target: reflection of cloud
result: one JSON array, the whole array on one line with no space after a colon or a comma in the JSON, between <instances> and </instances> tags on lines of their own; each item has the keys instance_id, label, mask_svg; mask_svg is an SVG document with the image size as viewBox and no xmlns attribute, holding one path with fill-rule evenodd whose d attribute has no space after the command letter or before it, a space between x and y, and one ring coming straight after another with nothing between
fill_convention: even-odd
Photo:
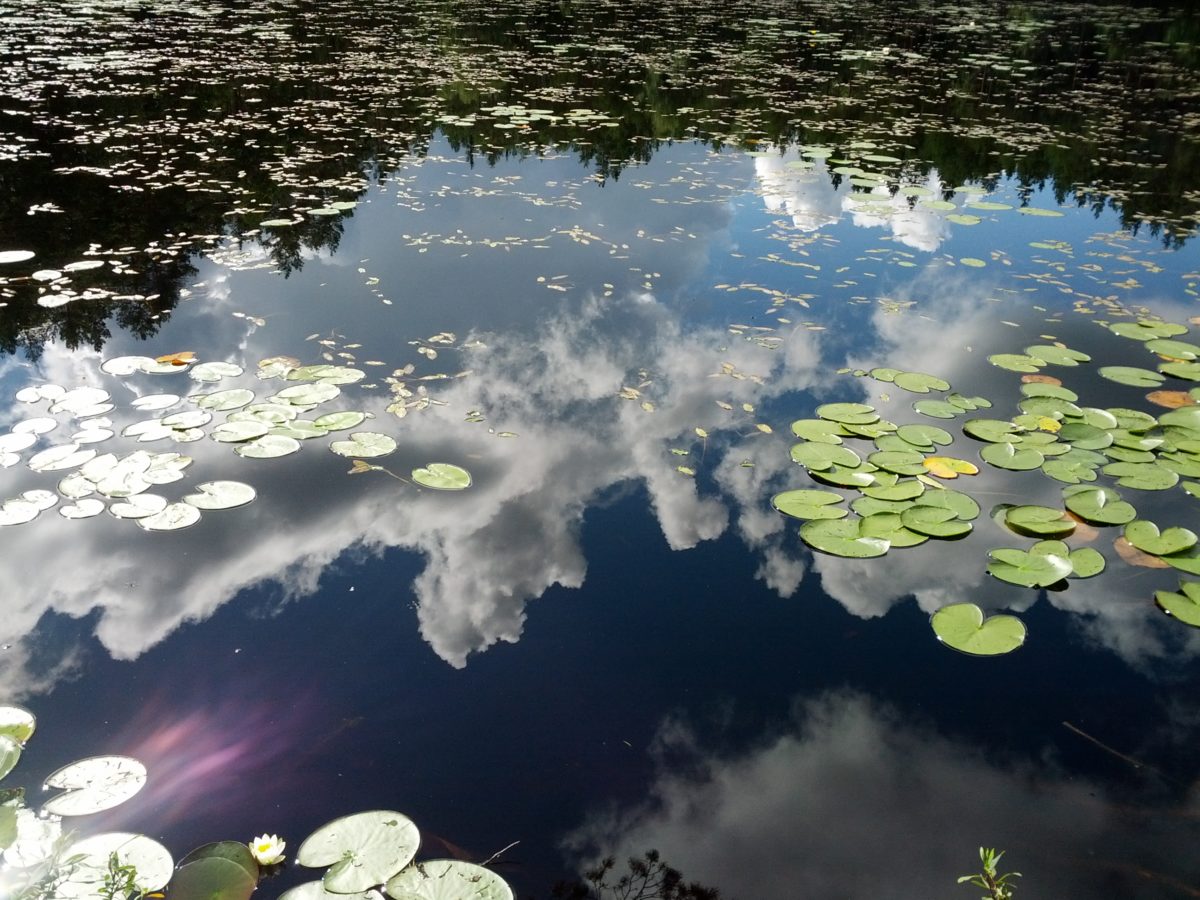
<instances>
[{"instance_id":1,"label":"reflection of cloud","mask_svg":"<svg viewBox=\"0 0 1200 900\"><path fill-rule=\"evenodd\" d=\"M793 226L803 232L812 232L839 221L846 212L854 226L865 228L887 228L898 241L915 249L931 252L937 249L950 233L943 213L923 206L898 193L893 195L887 185L864 192L853 191L847 180L835 188L825 160L816 160L811 169L796 167L800 158L791 150L782 154L772 151L770 155L754 157L755 172L765 207L771 212L781 212L791 217ZM931 171L922 186L939 198L944 186L937 172Z\"/></svg>"},{"instance_id":2,"label":"reflection of cloud","mask_svg":"<svg viewBox=\"0 0 1200 900\"><path fill-rule=\"evenodd\" d=\"M5 579L23 589L7 599L0 641L27 634L49 609L79 618L98 608L96 636L115 658L134 658L186 621L206 618L241 590L263 582L277 582L286 597L313 593L322 570L349 547L404 547L425 555L427 567L415 582L420 628L436 653L455 665L498 640L515 641L521 633L525 604L552 585L579 586L586 572L577 534L588 500L605 489L633 478L645 482L668 545L679 550L719 536L728 525L725 504L699 493L696 480L679 475L670 447L697 443L693 428L705 427L715 443L730 420L715 399L739 404L810 384L819 365L814 336L801 332L785 354L745 341L726 348L727 334L713 327L685 333L675 312L646 299L568 304L532 334L486 336L488 347L472 356L473 376L433 392L450 405L412 414L403 422L405 458L395 469L448 457L463 461L476 473L476 485L459 496L402 487L378 475L344 478L344 463L326 452L327 440L310 441L299 455L268 461L244 461L209 440L185 446L197 460L185 481L160 490L173 499L189 485L219 477L253 482L261 497L245 509L205 514L199 541L186 534L187 554L174 535L145 533L131 524L104 518L71 523L50 510L29 525L6 530ZM638 384L641 369L649 369L654 412L616 396L623 385ZM485 409L489 423L519 432L519 438L498 439L483 426L462 424L462 409ZM61 366L53 374L65 384L96 380L95 359L68 371ZM709 377L725 363L764 376L768 383ZM33 688L19 666L9 670L5 691L15 696ZM379 397L366 404L380 412L379 429L395 428ZM11 470L24 483L9 494L46 481L25 470ZM186 393L191 384L173 382L167 389Z\"/></svg>"},{"instance_id":3,"label":"reflection of cloud","mask_svg":"<svg viewBox=\"0 0 1200 900\"><path fill-rule=\"evenodd\" d=\"M1095 785L1059 779L1047 763L1003 763L987 758L980 749L939 736L857 694L843 691L801 705L794 728L748 752L729 757L698 752L687 728L667 722L660 735L658 753L671 756L673 767L662 764L645 803L597 814L568 839L567 846L590 859L611 853L621 860L654 847L689 879L719 887L723 896L786 900L798 897L921 898L955 896L955 877L973 868L980 843L1007 849L1005 863L1026 873L1022 883L1041 897L1163 897L1163 884L1154 874L1195 867L1190 830L1167 814L1140 814L1111 801Z\"/></svg>"}]
</instances>

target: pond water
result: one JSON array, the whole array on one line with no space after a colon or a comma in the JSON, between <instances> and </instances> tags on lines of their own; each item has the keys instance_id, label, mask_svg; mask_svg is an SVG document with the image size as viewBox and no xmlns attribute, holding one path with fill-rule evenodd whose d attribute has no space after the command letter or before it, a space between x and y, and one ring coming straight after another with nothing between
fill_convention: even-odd
<instances>
[{"instance_id":1,"label":"pond water","mask_svg":"<svg viewBox=\"0 0 1200 900\"><path fill-rule=\"evenodd\" d=\"M1200 608L1197 498L1200 494L1200 262L1194 235L1200 208L1200 17L1172 6L803 2L270 2L0 2L0 464L3 468L0 704L21 704L38 717L0 810L42 803L41 782L74 759L129 755L146 766L145 788L117 807L64 821L78 838L113 831L147 834L179 859L202 843L277 833L289 846L253 895L272 898L322 873L293 864L300 843L327 820L366 810L400 810L420 827L422 857L486 862L522 897L543 897L608 854L622 861L654 848L686 877L735 898L969 897L980 845L1004 849L1021 897L1190 897L1198 889ZM962 602L1003 618L981 628L930 616ZM254 884L195 894L176 880L167 896L247 897ZM2 877L19 886L30 871L10 853Z\"/></svg>"}]
</instances>

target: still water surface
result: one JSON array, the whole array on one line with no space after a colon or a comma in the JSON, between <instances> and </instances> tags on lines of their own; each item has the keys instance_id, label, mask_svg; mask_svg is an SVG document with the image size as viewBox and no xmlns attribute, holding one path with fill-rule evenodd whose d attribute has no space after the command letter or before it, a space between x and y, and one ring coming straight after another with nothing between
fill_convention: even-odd
<instances>
[{"instance_id":1,"label":"still water surface","mask_svg":"<svg viewBox=\"0 0 1200 900\"><path fill-rule=\"evenodd\" d=\"M984 464L962 421L1019 414L1022 375L987 358L1056 343L1090 355L1084 366L1040 365L1088 406L1165 413L1142 388L1102 377L1099 366L1154 368L1165 360L1103 325L1160 318L1196 330L1196 19L1179 10L1054 4L1009 10L926 4L526 4L278 4L240 13L215 4L0 4L6 19L0 250L36 254L1 266L0 425L51 418L35 444L4 461L4 497L61 488L69 470L30 469L32 454L53 446L190 455L182 480L148 487L173 503L211 480L251 484L255 501L165 532L108 514L67 519L65 493L33 520L3 528L0 697L35 711L39 728L9 782L34 788L55 768L93 753L130 754L149 768L147 788L122 807L76 821L79 831L140 830L182 855L197 843L277 831L293 849L320 823L361 809L400 809L422 826L424 855L481 861L516 840L495 867L522 897L542 897L587 861L657 849L687 876L738 898L959 896L980 844L1004 848L1029 897L1192 897L1197 887L1197 632L1155 607L1155 591L1178 591L1187 571L1129 564L1113 546L1122 529L1079 527L1067 543L1103 554L1104 573L1039 590L987 575L989 549L1033 545L988 515L1001 502L1063 507L1061 481ZM835 401L868 403L891 422L937 424L955 435L945 453L980 466L954 483L983 509L967 537L855 560L813 551L770 502L781 490L821 488L791 457L792 423ZM198 408L187 395L246 388L259 403L293 384L259 367L281 357L358 371L306 417L351 410L372 416L353 429L298 438L296 453L246 459L212 436L226 409L189 434L139 443L128 425ZM1029 633L1021 649L990 659L940 645L929 615L963 601L1021 617ZM946 421L912 407L926 397L865 373L878 367L932 374L993 406ZM1144 520L1195 527L1196 496L1175 482L1163 490L1120 489ZM46 385L107 390L113 409L59 410L18 390ZM437 461L468 470L470 487L446 492L412 484L412 471ZM329 451L352 430L394 437L394 452ZM191 352L195 362L126 374L114 360ZM307 877L292 865L255 894L272 898ZM210 384L191 376L206 362L230 363ZM133 404L164 392L182 398L158 411ZM1160 389L1190 391L1196 379L1169 376Z\"/></svg>"}]
</instances>

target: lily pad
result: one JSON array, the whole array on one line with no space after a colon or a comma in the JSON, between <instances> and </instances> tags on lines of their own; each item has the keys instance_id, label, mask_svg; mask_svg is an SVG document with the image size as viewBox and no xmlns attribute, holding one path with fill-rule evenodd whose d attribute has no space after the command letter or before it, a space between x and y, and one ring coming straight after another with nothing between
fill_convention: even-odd
<instances>
[{"instance_id":1,"label":"lily pad","mask_svg":"<svg viewBox=\"0 0 1200 900\"><path fill-rule=\"evenodd\" d=\"M1123 535L1129 543L1143 552L1158 556L1183 553L1196 546L1198 539L1197 535L1189 529L1181 527L1170 527L1160 532L1156 524L1147 520L1135 520L1126 525Z\"/></svg>"},{"instance_id":2,"label":"lily pad","mask_svg":"<svg viewBox=\"0 0 1200 900\"><path fill-rule=\"evenodd\" d=\"M315 425L328 431L335 431L344 430L355 427L363 422L367 417L365 413L354 411L337 411L320 416L313 421Z\"/></svg>"},{"instance_id":3,"label":"lily pad","mask_svg":"<svg viewBox=\"0 0 1200 900\"><path fill-rule=\"evenodd\" d=\"M836 505L844 499L841 495L827 491L805 490L792 490L776 494L770 502L776 510L791 517L801 519L837 519L845 517L848 513L846 509Z\"/></svg>"},{"instance_id":4,"label":"lily pad","mask_svg":"<svg viewBox=\"0 0 1200 900\"><path fill-rule=\"evenodd\" d=\"M989 444L981 448L980 457L991 465L1008 470L1023 471L1039 468L1045 460L1044 455L1038 451L1030 448L1019 448L1015 445L1007 442Z\"/></svg>"},{"instance_id":5,"label":"lily pad","mask_svg":"<svg viewBox=\"0 0 1200 900\"><path fill-rule=\"evenodd\" d=\"M9 704L0 706L0 734L11 738L22 745L28 741L36 729L36 719L33 713L23 707Z\"/></svg>"},{"instance_id":6,"label":"lily pad","mask_svg":"<svg viewBox=\"0 0 1200 900\"><path fill-rule=\"evenodd\" d=\"M930 623L939 640L953 649L966 654L980 656L991 656L1004 654L1019 648L1026 640L1026 628L1021 620L1011 615L996 615L985 619L981 608L972 603L958 603L941 608L931 616Z\"/></svg>"},{"instance_id":7,"label":"lily pad","mask_svg":"<svg viewBox=\"0 0 1200 900\"><path fill-rule=\"evenodd\" d=\"M905 548L919 545L928 541L930 536L910 530L904 526L901 514L897 512L879 512L866 515L859 521L859 536L877 538L887 541L891 548Z\"/></svg>"},{"instance_id":8,"label":"lily pad","mask_svg":"<svg viewBox=\"0 0 1200 900\"><path fill-rule=\"evenodd\" d=\"M987 568L988 574L1013 584L1028 587L1047 587L1065 578L1073 572L1074 568L1069 557L1051 553L1038 553L1017 549L1002 548L989 551L990 562Z\"/></svg>"},{"instance_id":9,"label":"lily pad","mask_svg":"<svg viewBox=\"0 0 1200 900\"><path fill-rule=\"evenodd\" d=\"M1009 508L1005 515L1005 524L1012 530L1021 535L1035 537L1062 537L1074 532L1076 525L1075 520L1058 509L1034 505L1023 505Z\"/></svg>"},{"instance_id":10,"label":"lily pad","mask_svg":"<svg viewBox=\"0 0 1200 900\"><path fill-rule=\"evenodd\" d=\"M847 402L824 404L816 409L816 413L820 418L836 422L852 424L867 424L877 421L880 417L873 407L864 404Z\"/></svg>"},{"instance_id":11,"label":"lily pad","mask_svg":"<svg viewBox=\"0 0 1200 900\"><path fill-rule=\"evenodd\" d=\"M1155 602L1166 613L1191 626L1200 628L1200 582L1194 581L1184 581L1179 593L1159 590L1155 594Z\"/></svg>"},{"instance_id":12,"label":"lily pad","mask_svg":"<svg viewBox=\"0 0 1200 900\"><path fill-rule=\"evenodd\" d=\"M389 880L385 886L386 893L394 900L482 900L513 900L513 892L506 882L497 874L486 868L459 860L438 859L425 861L409 866Z\"/></svg>"},{"instance_id":13,"label":"lily pad","mask_svg":"<svg viewBox=\"0 0 1200 900\"><path fill-rule=\"evenodd\" d=\"M398 445L396 441L388 435L372 432L354 432L349 436L349 440L335 441L331 442L330 449L335 453L350 458L372 458L384 456L394 452Z\"/></svg>"},{"instance_id":14,"label":"lily pad","mask_svg":"<svg viewBox=\"0 0 1200 900\"><path fill-rule=\"evenodd\" d=\"M180 502L169 504L159 512L149 516L138 518L136 523L143 529L149 531L170 531L179 530L195 524L200 520L201 516L200 510L192 505Z\"/></svg>"},{"instance_id":15,"label":"lily pad","mask_svg":"<svg viewBox=\"0 0 1200 900\"><path fill-rule=\"evenodd\" d=\"M13 738L6 735L0 734L0 780L8 775L18 763L22 754L22 745Z\"/></svg>"},{"instance_id":16,"label":"lily pad","mask_svg":"<svg viewBox=\"0 0 1200 900\"><path fill-rule=\"evenodd\" d=\"M792 460L810 470L821 471L831 469L834 465L855 469L862 461L858 454L850 448L840 444L805 441L792 446L790 452Z\"/></svg>"},{"instance_id":17,"label":"lily pad","mask_svg":"<svg viewBox=\"0 0 1200 900\"><path fill-rule=\"evenodd\" d=\"M277 900L384 900L383 895L373 889L349 894L343 893L335 893L327 891L322 881L311 881L290 889L280 896Z\"/></svg>"},{"instance_id":18,"label":"lily pad","mask_svg":"<svg viewBox=\"0 0 1200 900\"><path fill-rule=\"evenodd\" d=\"M893 382L896 386L913 393L928 393L932 390L945 391L950 390L950 384L937 376L919 372L900 372L893 378Z\"/></svg>"},{"instance_id":19,"label":"lily pad","mask_svg":"<svg viewBox=\"0 0 1200 900\"><path fill-rule=\"evenodd\" d=\"M1106 379L1125 385L1142 388L1152 388L1157 387L1165 381L1165 376L1158 372L1138 367L1120 366L1105 366L1098 369L1099 374Z\"/></svg>"},{"instance_id":20,"label":"lily pad","mask_svg":"<svg viewBox=\"0 0 1200 900\"><path fill-rule=\"evenodd\" d=\"M45 780L44 788L59 788L65 790L42 803L42 812L62 816L73 816L90 814L113 808L131 798L144 786L147 776L146 768L138 760L124 756L98 756L77 761L55 771Z\"/></svg>"},{"instance_id":21,"label":"lily pad","mask_svg":"<svg viewBox=\"0 0 1200 900\"><path fill-rule=\"evenodd\" d=\"M1025 348L1025 354L1048 364L1064 366L1078 366L1080 362L1090 361L1091 357L1087 354L1064 346L1050 345L1036 345Z\"/></svg>"},{"instance_id":22,"label":"lily pad","mask_svg":"<svg viewBox=\"0 0 1200 900\"><path fill-rule=\"evenodd\" d=\"M863 536L860 531L860 519L847 519L835 520L825 519L806 522L800 529L800 536L811 548L833 555L850 558L870 558L885 555L890 545L888 541L876 537Z\"/></svg>"},{"instance_id":23,"label":"lily pad","mask_svg":"<svg viewBox=\"0 0 1200 900\"><path fill-rule=\"evenodd\" d=\"M218 510L236 508L252 502L256 496L255 488L241 482L226 480L219 480L197 484L194 493L184 496L182 501L199 509L206 510Z\"/></svg>"},{"instance_id":24,"label":"lily pad","mask_svg":"<svg viewBox=\"0 0 1200 900\"><path fill-rule=\"evenodd\" d=\"M1110 488L1085 485L1075 485L1063 489L1064 502L1067 509L1080 518L1093 525L1123 525L1134 520L1137 514L1133 506L1121 499L1119 493Z\"/></svg>"},{"instance_id":25,"label":"lily pad","mask_svg":"<svg viewBox=\"0 0 1200 900\"><path fill-rule=\"evenodd\" d=\"M299 864L311 867L332 866L323 877L324 887L336 893L354 893L387 881L411 862L419 844L419 832L410 819L395 811L370 811L339 818L324 825L306 839L299 848L296 858Z\"/></svg>"},{"instance_id":26,"label":"lily pad","mask_svg":"<svg viewBox=\"0 0 1200 900\"><path fill-rule=\"evenodd\" d=\"M66 855L77 860L66 880L56 886L54 896L63 900L92 900L103 895L102 889L109 872L109 862L115 854L117 864L132 867L132 882L142 892L157 891L165 887L172 875L174 864L170 853L163 845L143 835L123 832L109 832L90 836L71 844Z\"/></svg>"},{"instance_id":27,"label":"lily pad","mask_svg":"<svg viewBox=\"0 0 1200 900\"><path fill-rule=\"evenodd\" d=\"M1105 466L1102 471L1107 475L1116 478L1118 485L1141 490L1165 490L1178 483L1179 475L1175 472L1156 463L1133 463L1119 462Z\"/></svg>"},{"instance_id":28,"label":"lily pad","mask_svg":"<svg viewBox=\"0 0 1200 900\"><path fill-rule=\"evenodd\" d=\"M209 857L196 860L180 867L170 882L170 897L174 900L248 900L256 886L256 881L240 865L229 859L218 857Z\"/></svg>"},{"instance_id":29,"label":"lily pad","mask_svg":"<svg viewBox=\"0 0 1200 900\"><path fill-rule=\"evenodd\" d=\"M930 417L942 419L952 419L966 411L961 407L951 402L943 400L926 399L913 402L913 409L919 413Z\"/></svg>"},{"instance_id":30,"label":"lily pad","mask_svg":"<svg viewBox=\"0 0 1200 900\"><path fill-rule=\"evenodd\" d=\"M411 475L414 482L425 487L440 490L462 490L470 486L472 482L470 473L461 467L451 464L434 462L424 467L412 470ZM810 493L822 493L820 492L806 492Z\"/></svg>"},{"instance_id":31,"label":"lily pad","mask_svg":"<svg viewBox=\"0 0 1200 900\"><path fill-rule=\"evenodd\" d=\"M275 458L294 453L300 451L301 443L293 437L268 433L252 441L242 443L234 448L234 452L245 458L260 459Z\"/></svg>"},{"instance_id":32,"label":"lily pad","mask_svg":"<svg viewBox=\"0 0 1200 900\"><path fill-rule=\"evenodd\" d=\"M955 510L929 505L915 505L901 512L901 523L909 530L932 537L944 539L958 538L964 536L972 530L970 522L959 518Z\"/></svg>"}]
</instances>

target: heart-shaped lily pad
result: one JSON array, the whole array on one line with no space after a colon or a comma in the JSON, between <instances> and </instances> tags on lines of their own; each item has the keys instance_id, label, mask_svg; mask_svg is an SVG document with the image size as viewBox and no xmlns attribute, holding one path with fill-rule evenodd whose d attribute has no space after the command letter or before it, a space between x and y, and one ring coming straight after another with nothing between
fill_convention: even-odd
<instances>
[{"instance_id":1,"label":"heart-shaped lily pad","mask_svg":"<svg viewBox=\"0 0 1200 900\"><path fill-rule=\"evenodd\" d=\"M1099 368L1098 372L1103 377L1120 384L1142 388L1153 388L1162 384L1165 380L1165 376L1158 372L1138 367L1122 366L1107 366Z\"/></svg>"},{"instance_id":2,"label":"heart-shaped lily pad","mask_svg":"<svg viewBox=\"0 0 1200 900\"><path fill-rule=\"evenodd\" d=\"M1032 470L1040 467L1045 459L1044 455L1038 451L1030 448L1020 448L1009 442L1005 442L989 444L980 449L980 457L991 465L1004 469L1018 471Z\"/></svg>"},{"instance_id":3,"label":"heart-shaped lily pad","mask_svg":"<svg viewBox=\"0 0 1200 900\"><path fill-rule=\"evenodd\" d=\"M406 868L388 881L385 888L389 896L398 900L487 900L513 900L513 892L506 882L498 875L490 870L474 864L458 860L437 859L424 861Z\"/></svg>"},{"instance_id":4,"label":"heart-shaped lily pad","mask_svg":"<svg viewBox=\"0 0 1200 900\"><path fill-rule=\"evenodd\" d=\"M928 505L915 505L901 513L901 520L904 526L912 531L932 537L947 539L963 537L973 529L970 522L960 519L954 510Z\"/></svg>"},{"instance_id":5,"label":"heart-shaped lily pad","mask_svg":"<svg viewBox=\"0 0 1200 900\"><path fill-rule=\"evenodd\" d=\"M355 432L350 435L350 440L335 441L331 442L330 449L337 454L350 458L372 458L391 454L397 447L397 442L388 435L372 432Z\"/></svg>"},{"instance_id":6,"label":"heart-shaped lily pad","mask_svg":"<svg viewBox=\"0 0 1200 900\"><path fill-rule=\"evenodd\" d=\"M849 512L844 508L837 506L844 498L840 495L830 491L804 490L792 490L776 494L771 501L772 506L781 513L795 518L808 520L815 519L836 519L845 517Z\"/></svg>"},{"instance_id":7,"label":"heart-shaped lily pad","mask_svg":"<svg viewBox=\"0 0 1200 900\"><path fill-rule=\"evenodd\" d=\"M411 862L419 844L419 833L413 821L398 812L381 810L354 814L331 821L317 830L301 844L296 857L298 864L311 867L331 866L324 876L324 887L336 893L354 893L385 882Z\"/></svg>"},{"instance_id":8,"label":"heart-shaped lily pad","mask_svg":"<svg viewBox=\"0 0 1200 900\"><path fill-rule=\"evenodd\" d=\"M854 468L860 464L861 460L857 453L850 448L839 444L806 441L793 445L790 452L792 460L810 470L821 471L827 470L835 466Z\"/></svg>"},{"instance_id":9,"label":"heart-shaped lily pad","mask_svg":"<svg viewBox=\"0 0 1200 900\"><path fill-rule=\"evenodd\" d=\"M859 526L860 536L879 538L887 541L891 548L902 548L916 546L929 540L929 536L912 531L905 527L901 515L895 512L880 512L862 517Z\"/></svg>"},{"instance_id":10,"label":"heart-shaped lily pad","mask_svg":"<svg viewBox=\"0 0 1200 900\"><path fill-rule=\"evenodd\" d=\"M970 655L985 656L999 655L1010 652L1020 647L1026 639L1026 629L1022 620L1010 615L997 615L985 619L981 608L972 603L958 603L941 608L930 617L931 625L939 640L951 648Z\"/></svg>"},{"instance_id":11,"label":"heart-shaped lily pad","mask_svg":"<svg viewBox=\"0 0 1200 900\"><path fill-rule=\"evenodd\" d=\"M1107 475L1116 478L1119 485L1141 490L1165 490L1178 483L1179 477L1177 473L1155 463L1137 463L1117 462L1104 467L1102 471Z\"/></svg>"},{"instance_id":12,"label":"heart-shaped lily pad","mask_svg":"<svg viewBox=\"0 0 1200 900\"><path fill-rule=\"evenodd\" d=\"M1005 524L1013 531L1024 536L1039 537L1059 537L1071 534L1076 528L1075 520L1065 514L1062 510L1033 505L1011 507L1005 514Z\"/></svg>"},{"instance_id":13,"label":"heart-shaped lily pad","mask_svg":"<svg viewBox=\"0 0 1200 900\"><path fill-rule=\"evenodd\" d=\"M877 421L880 417L873 407L859 403L846 402L825 404L817 408L816 413L820 418L835 422L853 424L867 424Z\"/></svg>"},{"instance_id":14,"label":"heart-shaped lily pad","mask_svg":"<svg viewBox=\"0 0 1200 900\"><path fill-rule=\"evenodd\" d=\"M62 816L86 815L110 809L124 802L141 790L145 783L147 775L146 767L133 758L122 756L100 756L77 761L59 769L46 778L44 788L60 788L65 791L42 803L42 812Z\"/></svg>"},{"instance_id":15,"label":"heart-shaped lily pad","mask_svg":"<svg viewBox=\"0 0 1200 900\"><path fill-rule=\"evenodd\" d=\"M976 475L979 470L976 465L968 461L953 457L943 456L928 456L923 461L923 465L930 475L944 479L951 479L956 478L960 475Z\"/></svg>"},{"instance_id":16,"label":"heart-shaped lily pad","mask_svg":"<svg viewBox=\"0 0 1200 900\"><path fill-rule=\"evenodd\" d=\"M1156 524L1147 520L1136 520L1126 525L1124 535L1127 541L1140 550L1158 556L1183 553L1196 546L1198 539L1197 535L1189 529L1181 527L1170 527L1160 532Z\"/></svg>"},{"instance_id":17,"label":"heart-shaped lily pad","mask_svg":"<svg viewBox=\"0 0 1200 900\"><path fill-rule=\"evenodd\" d=\"M883 556L890 547L888 540L862 535L860 531L860 519L849 518L837 520L824 519L806 522L800 529L800 536L810 547L832 555L851 558L867 558Z\"/></svg>"},{"instance_id":18,"label":"heart-shaped lily pad","mask_svg":"<svg viewBox=\"0 0 1200 900\"><path fill-rule=\"evenodd\" d=\"M1028 587L1047 587L1069 576L1074 568L1069 557L1051 553L1026 551L1008 548L1001 548L989 551L990 562L986 571L995 577L1013 584Z\"/></svg>"},{"instance_id":19,"label":"heart-shaped lily pad","mask_svg":"<svg viewBox=\"0 0 1200 900\"><path fill-rule=\"evenodd\" d=\"M1068 510L1087 522L1096 525L1122 525L1135 520L1137 513L1133 506L1122 500L1117 492L1109 488L1086 485L1075 485L1063 489L1064 502Z\"/></svg>"},{"instance_id":20,"label":"heart-shaped lily pad","mask_svg":"<svg viewBox=\"0 0 1200 900\"><path fill-rule=\"evenodd\" d=\"M1183 623L1200 628L1200 582L1194 581L1186 581L1182 583L1180 593L1161 591L1155 592L1155 602L1163 611L1173 616Z\"/></svg>"}]
</instances>

